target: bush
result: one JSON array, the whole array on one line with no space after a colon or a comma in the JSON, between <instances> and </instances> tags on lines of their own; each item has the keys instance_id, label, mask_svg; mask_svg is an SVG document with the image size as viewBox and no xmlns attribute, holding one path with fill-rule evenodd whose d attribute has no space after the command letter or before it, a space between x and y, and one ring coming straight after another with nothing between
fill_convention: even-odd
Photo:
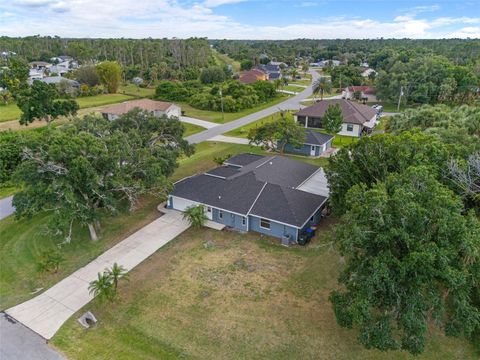
<instances>
[{"instance_id":1,"label":"bush","mask_svg":"<svg viewBox=\"0 0 480 360\"><path fill-rule=\"evenodd\" d=\"M190 91L181 83L177 82L167 81L161 81L157 87L155 92L155 96L157 99L171 101L188 101L191 95Z\"/></svg>"}]
</instances>

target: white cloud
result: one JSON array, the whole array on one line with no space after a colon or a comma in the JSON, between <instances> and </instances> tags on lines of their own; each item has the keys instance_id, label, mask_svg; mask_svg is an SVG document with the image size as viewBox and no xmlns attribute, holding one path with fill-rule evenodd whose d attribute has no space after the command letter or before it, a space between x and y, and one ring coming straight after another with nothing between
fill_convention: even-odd
<instances>
[{"instance_id":1,"label":"white cloud","mask_svg":"<svg viewBox=\"0 0 480 360\"><path fill-rule=\"evenodd\" d=\"M249 39L337 38L398 38L479 37L480 18L468 17L440 17L433 19L422 19L412 12L435 11L435 7L416 7L403 12L392 20L378 20L369 18L334 16L286 25L252 25L240 23L226 16L217 14L215 8L221 5L236 3L244 0L205 0L183 5L176 0L116 0L112 2L93 0L16 0L11 4L0 1L0 11L16 14L10 18L5 16L0 23L0 34L10 36L25 36L35 34L71 37L130 37L135 38L150 37L154 38L173 37L181 38L194 36L214 38ZM68 21L58 13L68 11ZM274 19L268 18L265 23L274 23ZM35 17L31 12L31 6L35 7ZM455 25L459 29L452 29Z\"/></svg>"}]
</instances>

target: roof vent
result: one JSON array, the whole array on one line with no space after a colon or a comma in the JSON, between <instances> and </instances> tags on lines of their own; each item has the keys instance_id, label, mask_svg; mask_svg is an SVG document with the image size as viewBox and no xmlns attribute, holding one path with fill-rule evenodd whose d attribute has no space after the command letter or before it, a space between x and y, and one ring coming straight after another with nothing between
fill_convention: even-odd
<instances>
[{"instance_id":1,"label":"roof vent","mask_svg":"<svg viewBox=\"0 0 480 360\"><path fill-rule=\"evenodd\" d=\"M221 199L221 195L219 195L218 198Z\"/></svg>"},{"instance_id":2,"label":"roof vent","mask_svg":"<svg viewBox=\"0 0 480 360\"><path fill-rule=\"evenodd\" d=\"M273 162L271 161L268 163L271 165L273 165Z\"/></svg>"}]
</instances>

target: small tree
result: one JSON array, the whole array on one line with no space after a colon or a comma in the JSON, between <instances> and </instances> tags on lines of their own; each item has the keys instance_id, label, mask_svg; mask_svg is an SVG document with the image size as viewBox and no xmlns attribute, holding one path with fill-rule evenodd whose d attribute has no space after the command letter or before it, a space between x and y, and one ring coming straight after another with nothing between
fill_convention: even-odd
<instances>
[{"instance_id":1,"label":"small tree","mask_svg":"<svg viewBox=\"0 0 480 360\"><path fill-rule=\"evenodd\" d=\"M203 205L198 205L196 206L191 206L187 208L184 212L183 217L184 219L188 220L192 227L197 229L203 227L208 220L207 216L205 214L205 210Z\"/></svg>"},{"instance_id":2,"label":"small tree","mask_svg":"<svg viewBox=\"0 0 480 360\"><path fill-rule=\"evenodd\" d=\"M121 80L122 72L122 67L117 62L111 61L106 61L101 63L96 66L96 70L100 81L107 89L108 93L116 93L120 84Z\"/></svg>"},{"instance_id":3,"label":"small tree","mask_svg":"<svg viewBox=\"0 0 480 360\"><path fill-rule=\"evenodd\" d=\"M321 98L321 100L323 100L324 94L332 90L332 84L330 80L327 79L329 78L323 77L319 77L314 83L312 88L314 96L314 100L316 100L316 95L320 94Z\"/></svg>"},{"instance_id":4,"label":"small tree","mask_svg":"<svg viewBox=\"0 0 480 360\"><path fill-rule=\"evenodd\" d=\"M341 130L343 122L343 115L340 106L337 104L333 105L329 105L324 115L323 122L324 129L328 132L333 134L337 133Z\"/></svg>"},{"instance_id":5,"label":"small tree","mask_svg":"<svg viewBox=\"0 0 480 360\"><path fill-rule=\"evenodd\" d=\"M118 286L118 282L121 277L124 280L128 280L128 270L115 262L110 269L106 268L104 273L108 275L113 284L113 290L115 294L116 294Z\"/></svg>"},{"instance_id":6,"label":"small tree","mask_svg":"<svg viewBox=\"0 0 480 360\"><path fill-rule=\"evenodd\" d=\"M75 79L81 84L85 84L91 87L95 86L100 84L100 80L97 71L96 67L93 65L85 65L87 66L82 66L77 69L74 74Z\"/></svg>"},{"instance_id":7,"label":"small tree","mask_svg":"<svg viewBox=\"0 0 480 360\"><path fill-rule=\"evenodd\" d=\"M90 294L93 294L94 297L98 297L102 303L105 300L113 301L115 294L113 283L111 278L108 274L104 273L98 273L96 280L90 282L88 289Z\"/></svg>"},{"instance_id":8,"label":"small tree","mask_svg":"<svg viewBox=\"0 0 480 360\"><path fill-rule=\"evenodd\" d=\"M17 104L22 113L19 124L26 125L36 120L43 120L47 122L48 126L56 119L61 116L71 116L75 115L79 108L78 103L74 100L60 100L60 96L57 90L53 84L49 84L39 81L34 81L31 87L25 87L17 93L16 98Z\"/></svg>"}]
</instances>

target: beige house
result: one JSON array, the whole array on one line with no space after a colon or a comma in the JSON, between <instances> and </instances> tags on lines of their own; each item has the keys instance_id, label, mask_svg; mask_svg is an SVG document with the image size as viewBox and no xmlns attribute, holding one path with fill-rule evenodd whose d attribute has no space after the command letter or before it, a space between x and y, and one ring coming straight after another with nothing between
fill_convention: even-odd
<instances>
[{"instance_id":1,"label":"beige house","mask_svg":"<svg viewBox=\"0 0 480 360\"><path fill-rule=\"evenodd\" d=\"M341 131L337 134L346 136L359 137L366 133L370 133L373 128L376 124L377 118L377 111L369 106L361 104L356 102L343 99L334 99L330 100L323 100L301 110L294 114L294 120L308 128L314 128L323 129L323 118L327 109L331 105L339 105L343 116L343 122Z\"/></svg>"},{"instance_id":2,"label":"beige house","mask_svg":"<svg viewBox=\"0 0 480 360\"><path fill-rule=\"evenodd\" d=\"M136 108L145 111L152 113L154 116L159 117L163 116L180 118L181 114L181 108L177 105L172 103L152 100L148 99L141 99L137 100L128 101L106 107L101 110L102 116L106 119L111 120L115 120L120 116Z\"/></svg>"}]
</instances>

